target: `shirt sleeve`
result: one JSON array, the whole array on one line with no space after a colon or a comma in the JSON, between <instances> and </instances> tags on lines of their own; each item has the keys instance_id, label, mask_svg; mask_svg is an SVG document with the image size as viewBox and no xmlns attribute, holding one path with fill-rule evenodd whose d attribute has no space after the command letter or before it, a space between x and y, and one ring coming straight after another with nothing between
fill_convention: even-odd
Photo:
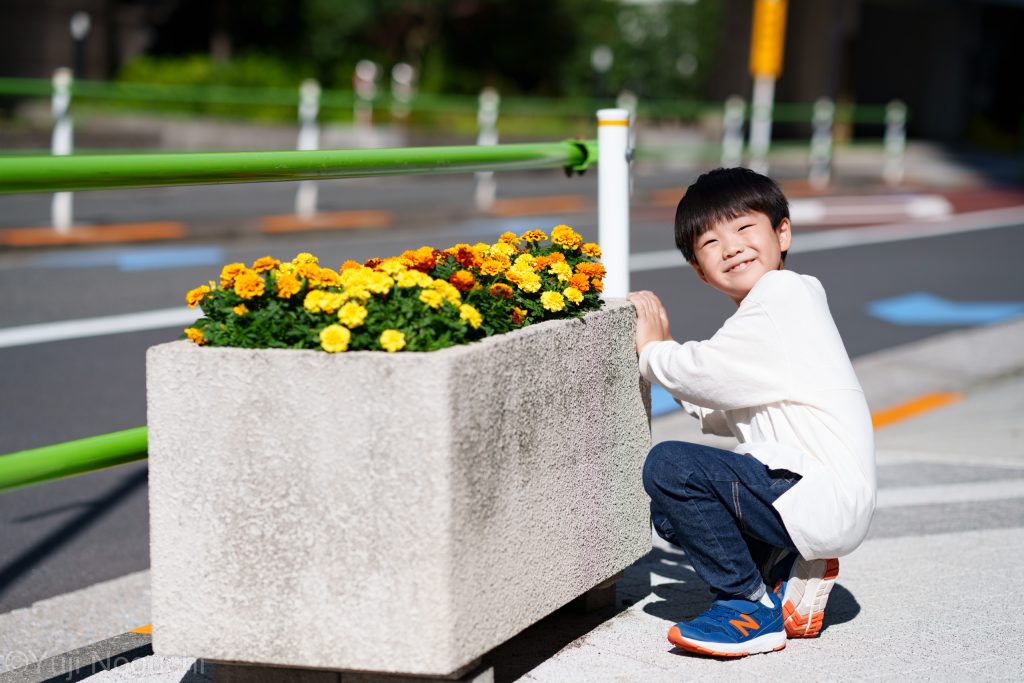
<instances>
[{"instance_id":1,"label":"shirt sleeve","mask_svg":"<svg viewBox=\"0 0 1024 683\"><path fill-rule=\"evenodd\" d=\"M684 400L676 399L684 411L699 420L702 433L728 437L736 437L730 428L723 411L719 410L711 410L688 402Z\"/></svg>"},{"instance_id":2,"label":"shirt sleeve","mask_svg":"<svg viewBox=\"0 0 1024 683\"><path fill-rule=\"evenodd\" d=\"M788 370L784 339L761 304L757 302L745 302L710 340L680 344L674 341L651 342L643 348L639 360L640 371L649 381L656 382L679 399L714 410L734 410L786 400L792 375Z\"/></svg>"}]
</instances>

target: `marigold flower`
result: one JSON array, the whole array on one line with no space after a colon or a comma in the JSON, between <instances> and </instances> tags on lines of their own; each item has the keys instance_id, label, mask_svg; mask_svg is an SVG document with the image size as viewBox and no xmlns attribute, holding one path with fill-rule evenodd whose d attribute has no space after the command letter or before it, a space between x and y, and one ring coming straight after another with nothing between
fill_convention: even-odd
<instances>
[{"instance_id":1,"label":"marigold flower","mask_svg":"<svg viewBox=\"0 0 1024 683\"><path fill-rule=\"evenodd\" d=\"M520 254L515 260L512 267L521 270L535 270L536 257L529 254Z\"/></svg>"},{"instance_id":2,"label":"marigold flower","mask_svg":"<svg viewBox=\"0 0 1024 683\"><path fill-rule=\"evenodd\" d=\"M577 273L570 278L569 283L570 286L575 288L582 293L589 291L591 287L589 278L585 274Z\"/></svg>"},{"instance_id":3,"label":"marigold flower","mask_svg":"<svg viewBox=\"0 0 1024 683\"><path fill-rule=\"evenodd\" d=\"M449 282L461 292L466 292L473 288L475 283L475 279L472 273L466 270L459 270L452 274L449 279Z\"/></svg>"},{"instance_id":4,"label":"marigold flower","mask_svg":"<svg viewBox=\"0 0 1024 683\"><path fill-rule=\"evenodd\" d=\"M451 303L458 306L461 302L461 294L457 288L445 280L437 279L432 282L431 287L440 293Z\"/></svg>"},{"instance_id":5,"label":"marigold flower","mask_svg":"<svg viewBox=\"0 0 1024 683\"><path fill-rule=\"evenodd\" d=\"M382 263L382 259L378 258L372 258L367 260L364 264L365 267L372 269L374 269Z\"/></svg>"},{"instance_id":6,"label":"marigold flower","mask_svg":"<svg viewBox=\"0 0 1024 683\"><path fill-rule=\"evenodd\" d=\"M586 255L595 258L600 258L602 253L599 245L595 243L584 243L581 248L581 251Z\"/></svg>"},{"instance_id":7,"label":"marigold flower","mask_svg":"<svg viewBox=\"0 0 1024 683\"><path fill-rule=\"evenodd\" d=\"M188 339L198 345L202 345L208 342L200 329L193 327L184 328L184 332Z\"/></svg>"},{"instance_id":8,"label":"marigold flower","mask_svg":"<svg viewBox=\"0 0 1024 683\"><path fill-rule=\"evenodd\" d=\"M389 352L397 352L406 346L405 334L400 331L392 329L387 329L382 332L379 338L379 342L382 348Z\"/></svg>"},{"instance_id":9,"label":"marigold flower","mask_svg":"<svg viewBox=\"0 0 1024 683\"><path fill-rule=\"evenodd\" d=\"M341 306L338 312L338 317L340 322L349 328L353 328L358 327L363 324L368 312L365 307L355 302L350 301Z\"/></svg>"},{"instance_id":10,"label":"marigold flower","mask_svg":"<svg viewBox=\"0 0 1024 683\"><path fill-rule=\"evenodd\" d=\"M301 262L296 265L295 274L307 280L310 285L316 286L320 284L321 274L321 268L314 262Z\"/></svg>"},{"instance_id":11,"label":"marigold flower","mask_svg":"<svg viewBox=\"0 0 1024 683\"><path fill-rule=\"evenodd\" d=\"M318 273L318 281L316 285L326 287L335 287L340 286L340 275L335 271L329 268L321 268Z\"/></svg>"},{"instance_id":12,"label":"marigold flower","mask_svg":"<svg viewBox=\"0 0 1024 683\"><path fill-rule=\"evenodd\" d=\"M565 288L562 293L566 299L578 306L584 299L583 293L575 287L570 286Z\"/></svg>"},{"instance_id":13,"label":"marigold flower","mask_svg":"<svg viewBox=\"0 0 1024 683\"><path fill-rule=\"evenodd\" d=\"M568 282L572 275L572 269L566 262L557 262L552 264L548 270L551 273L557 276L560 282Z\"/></svg>"},{"instance_id":14,"label":"marigold flower","mask_svg":"<svg viewBox=\"0 0 1024 683\"><path fill-rule=\"evenodd\" d=\"M250 299L262 295L265 290L265 283L262 277L254 271L246 269L246 271L238 275L234 283L234 290L237 295L244 299Z\"/></svg>"},{"instance_id":15,"label":"marigold flower","mask_svg":"<svg viewBox=\"0 0 1024 683\"><path fill-rule=\"evenodd\" d=\"M296 269L295 265L289 262L281 263L278 268L279 271L284 273L293 274Z\"/></svg>"},{"instance_id":16,"label":"marigold flower","mask_svg":"<svg viewBox=\"0 0 1024 683\"><path fill-rule=\"evenodd\" d=\"M359 269L364 267L363 265L355 261L351 260L347 260L339 267L339 271L342 273L352 269Z\"/></svg>"},{"instance_id":17,"label":"marigold flower","mask_svg":"<svg viewBox=\"0 0 1024 683\"><path fill-rule=\"evenodd\" d=\"M210 286L203 285L191 290L187 293L185 298L189 308L195 308L211 290Z\"/></svg>"},{"instance_id":18,"label":"marigold flower","mask_svg":"<svg viewBox=\"0 0 1024 683\"><path fill-rule=\"evenodd\" d=\"M553 312L558 312L564 309L564 298L561 293L553 291L546 291L541 294L540 300L543 307L547 310Z\"/></svg>"},{"instance_id":19,"label":"marigold flower","mask_svg":"<svg viewBox=\"0 0 1024 683\"><path fill-rule=\"evenodd\" d=\"M478 329L482 322L482 317L475 307L468 304L462 304L459 309L460 313L460 319L466 322L474 329Z\"/></svg>"},{"instance_id":20,"label":"marigold flower","mask_svg":"<svg viewBox=\"0 0 1024 683\"><path fill-rule=\"evenodd\" d=\"M378 270L387 274L393 276L407 269L407 265L398 257L391 257L383 260L377 267Z\"/></svg>"},{"instance_id":21,"label":"marigold flower","mask_svg":"<svg viewBox=\"0 0 1024 683\"><path fill-rule=\"evenodd\" d=\"M593 278L591 281L592 287L595 291L599 293L603 292L603 281L599 278Z\"/></svg>"},{"instance_id":22,"label":"marigold flower","mask_svg":"<svg viewBox=\"0 0 1024 683\"><path fill-rule=\"evenodd\" d=\"M224 266L221 272L220 277L221 288L226 289L232 287L237 277L244 272L248 270L244 263L236 262Z\"/></svg>"},{"instance_id":23,"label":"marigold flower","mask_svg":"<svg viewBox=\"0 0 1024 683\"><path fill-rule=\"evenodd\" d=\"M242 316L249 312L248 307L244 304L239 304L232 309L235 314L239 316Z\"/></svg>"},{"instance_id":24,"label":"marigold flower","mask_svg":"<svg viewBox=\"0 0 1024 683\"><path fill-rule=\"evenodd\" d=\"M585 262L577 264L576 269L577 273L582 273L593 278L601 278L605 276L606 272L604 266L599 263L592 263Z\"/></svg>"},{"instance_id":25,"label":"marigold flower","mask_svg":"<svg viewBox=\"0 0 1024 683\"><path fill-rule=\"evenodd\" d=\"M432 247L424 246L416 250L411 250L403 252L402 257L411 262L411 268L426 273L430 272L435 266L438 257L441 253Z\"/></svg>"},{"instance_id":26,"label":"marigold flower","mask_svg":"<svg viewBox=\"0 0 1024 683\"><path fill-rule=\"evenodd\" d=\"M569 226L565 225L559 225L552 229L551 238L553 243L570 250L574 250L580 247L583 242L583 237Z\"/></svg>"},{"instance_id":27,"label":"marigold flower","mask_svg":"<svg viewBox=\"0 0 1024 683\"><path fill-rule=\"evenodd\" d=\"M513 324L518 325L522 323L525 319L527 315L528 311L525 310L518 307L513 307L511 314Z\"/></svg>"},{"instance_id":28,"label":"marigold flower","mask_svg":"<svg viewBox=\"0 0 1024 683\"><path fill-rule=\"evenodd\" d=\"M507 258L503 261L496 258L485 258L480 265L480 271L482 275L491 276L502 273L508 266L508 260Z\"/></svg>"},{"instance_id":29,"label":"marigold flower","mask_svg":"<svg viewBox=\"0 0 1024 683\"><path fill-rule=\"evenodd\" d=\"M521 236L522 241L537 243L536 242L547 240L548 236L543 231L536 229L525 231Z\"/></svg>"},{"instance_id":30,"label":"marigold flower","mask_svg":"<svg viewBox=\"0 0 1024 683\"><path fill-rule=\"evenodd\" d=\"M318 258L314 255L310 253L306 252L301 252L295 256L292 260L292 264L297 266L304 263L318 264Z\"/></svg>"},{"instance_id":31,"label":"marigold flower","mask_svg":"<svg viewBox=\"0 0 1024 683\"><path fill-rule=\"evenodd\" d=\"M520 238L516 236L515 232L507 231L501 234L499 238L500 242L512 245L516 245L520 243Z\"/></svg>"},{"instance_id":32,"label":"marigold flower","mask_svg":"<svg viewBox=\"0 0 1024 683\"><path fill-rule=\"evenodd\" d=\"M337 324L333 324L326 327L320 332L319 337L321 341L321 347L326 351L332 353L343 352L347 350L351 339L351 334L350 330L343 326Z\"/></svg>"},{"instance_id":33,"label":"marigold flower","mask_svg":"<svg viewBox=\"0 0 1024 683\"><path fill-rule=\"evenodd\" d=\"M279 298L287 299L299 292L302 288L302 284L293 274L286 272L279 272L276 277L276 293Z\"/></svg>"},{"instance_id":34,"label":"marigold flower","mask_svg":"<svg viewBox=\"0 0 1024 683\"><path fill-rule=\"evenodd\" d=\"M451 255L462 268L469 269L478 267L481 259L480 255L474 248L467 244L461 243L444 251L443 253Z\"/></svg>"},{"instance_id":35,"label":"marigold flower","mask_svg":"<svg viewBox=\"0 0 1024 683\"><path fill-rule=\"evenodd\" d=\"M535 293L540 289L542 284L539 276L535 273L531 271L525 271L511 269L504 274L508 280L514 284L521 290L528 293Z\"/></svg>"},{"instance_id":36,"label":"marigold flower","mask_svg":"<svg viewBox=\"0 0 1024 683\"><path fill-rule=\"evenodd\" d=\"M490 246L489 252L492 256L497 255L508 257L510 257L514 254L518 253L518 249L511 243L503 241L500 241Z\"/></svg>"},{"instance_id":37,"label":"marigold flower","mask_svg":"<svg viewBox=\"0 0 1024 683\"><path fill-rule=\"evenodd\" d=\"M489 294L496 297L509 299L513 296L513 291L511 287L503 283L494 283L489 289Z\"/></svg>"},{"instance_id":38,"label":"marigold flower","mask_svg":"<svg viewBox=\"0 0 1024 683\"><path fill-rule=\"evenodd\" d=\"M281 264L280 261L268 255L257 259L254 263L252 269L259 273L269 271Z\"/></svg>"},{"instance_id":39,"label":"marigold flower","mask_svg":"<svg viewBox=\"0 0 1024 683\"><path fill-rule=\"evenodd\" d=\"M444 303L445 299L443 295L438 291L434 289L428 289L421 292L418 299L432 309L437 309Z\"/></svg>"},{"instance_id":40,"label":"marigold flower","mask_svg":"<svg viewBox=\"0 0 1024 683\"><path fill-rule=\"evenodd\" d=\"M381 272L373 272L366 285L367 289L374 294L383 295L388 294L391 290L394 284L394 280L386 274Z\"/></svg>"}]
</instances>

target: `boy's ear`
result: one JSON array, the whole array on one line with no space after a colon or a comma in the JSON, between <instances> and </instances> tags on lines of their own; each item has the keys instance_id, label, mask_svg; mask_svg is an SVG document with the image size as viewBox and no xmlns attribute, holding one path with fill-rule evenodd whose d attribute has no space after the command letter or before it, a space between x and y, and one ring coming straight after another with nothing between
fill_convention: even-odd
<instances>
[{"instance_id":1,"label":"boy's ear","mask_svg":"<svg viewBox=\"0 0 1024 683\"><path fill-rule=\"evenodd\" d=\"M707 283L708 281L705 274L699 264L696 261L688 263L695 271L699 277L703 282Z\"/></svg>"},{"instance_id":2,"label":"boy's ear","mask_svg":"<svg viewBox=\"0 0 1024 683\"><path fill-rule=\"evenodd\" d=\"M780 248L782 252L788 251L791 245L792 233L791 222L789 218L783 218L775 231L779 240Z\"/></svg>"}]
</instances>

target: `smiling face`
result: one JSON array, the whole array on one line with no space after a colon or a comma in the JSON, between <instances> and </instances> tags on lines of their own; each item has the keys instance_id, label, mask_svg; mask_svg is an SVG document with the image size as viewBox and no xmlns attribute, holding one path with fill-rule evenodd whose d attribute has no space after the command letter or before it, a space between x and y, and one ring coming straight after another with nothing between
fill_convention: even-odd
<instances>
[{"instance_id":1,"label":"smiling face","mask_svg":"<svg viewBox=\"0 0 1024 683\"><path fill-rule=\"evenodd\" d=\"M778 229L774 229L768 216L761 212L750 211L733 218L719 222L697 238L694 243L696 262L691 264L705 283L728 295L738 306L765 272L782 269L782 253L788 250L791 242L791 227L789 218L781 219Z\"/></svg>"}]
</instances>

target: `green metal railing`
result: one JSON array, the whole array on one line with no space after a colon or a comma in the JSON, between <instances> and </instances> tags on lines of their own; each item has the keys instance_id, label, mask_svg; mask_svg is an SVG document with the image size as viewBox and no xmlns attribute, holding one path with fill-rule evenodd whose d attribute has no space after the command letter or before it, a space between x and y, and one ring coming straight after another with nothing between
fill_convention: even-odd
<instances>
[{"instance_id":1,"label":"green metal railing","mask_svg":"<svg viewBox=\"0 0 1024 683\"><path fill-rule=\"evenodd\" d=\"M0 157L0 193L82 190L344 178L375 176L562 168L569 172L582 172L597 160L597 141L565 141L561 142L483 146L451 146L387 149L307 151L94 155L54 157L47 156Z\"/></svg>"},{"instance_id":2,"label":"green metal railing","mask_svg":"<svg viewBox=\"0 0 1024 683\"><path fill-rule=\"evenodd\" d=\"M98 470L147 458L148 434L146 426L13 453L0 457L0 492L25 486Z\"/></svg>"}]
</instances>

